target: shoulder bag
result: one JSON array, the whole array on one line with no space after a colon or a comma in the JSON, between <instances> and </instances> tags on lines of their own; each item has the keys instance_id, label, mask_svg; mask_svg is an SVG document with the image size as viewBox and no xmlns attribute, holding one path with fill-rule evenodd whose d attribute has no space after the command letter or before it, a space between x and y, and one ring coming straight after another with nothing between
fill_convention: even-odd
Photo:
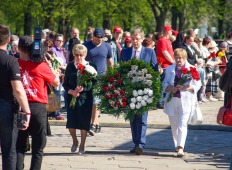
<instances>
[{"instance_id":1,"label":"shoulder bag","mask_svg":"<svg viewBox=\"0 0 232 170\"><path fill-rule=\"evenodd\" d=\"M50 84L47 84L51 92L50 93L48 96L48 104L46 104L47 113L48 112L52 112L59 111L61 109L60 105L60 101L57 95L55 94L54 93L54 92Z\"/></svg>"}]
</instances>

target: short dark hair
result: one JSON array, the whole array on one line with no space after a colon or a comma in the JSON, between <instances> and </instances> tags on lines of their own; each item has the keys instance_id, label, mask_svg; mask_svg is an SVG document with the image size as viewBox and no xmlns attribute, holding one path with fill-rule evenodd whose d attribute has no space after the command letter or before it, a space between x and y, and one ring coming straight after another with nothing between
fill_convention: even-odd
<instances>
[{"instance_id":1,"label":"short dark hair","mask_svg":"<svg viewBox=\"0 0 232 170\"><path fill-rule=\"evenodd\" d=\"M185 43L186 41L187 40L188 40L192 37L189 35L187 35L184 40Z\"/></svg>"},{"instance_id":2,"label":"short dark hair","mask_svg":"<svg viewBox=\"0 0 232 170\"><path fill-rule=\"evenodd\" d=\"M204 38L202 44L203 45L207 45L212 41L208 38Z\"/></svg>"},{"instance_id":3,"label":"short dark hair","mask_svg":"<svg viewBox=\"0 0 232 170\"><path fill-rule=\"evenodd\" d=\"M55 41L58 37L62 37L63 39L63 35L61 34L57 34L59 33L55 34L53 41Z\"/></svg>"},{"instance_id":4,"label":"short dark hair","mask_svg":"<svg viewBox=\"0 0 232 170\"><path fill-rule=\"evenodd\" d=\"M7 42L10 36L10 30L7 26L1 25L0 26L0 45L4 45L8 43Z\"/></svg>"}]
</instances>

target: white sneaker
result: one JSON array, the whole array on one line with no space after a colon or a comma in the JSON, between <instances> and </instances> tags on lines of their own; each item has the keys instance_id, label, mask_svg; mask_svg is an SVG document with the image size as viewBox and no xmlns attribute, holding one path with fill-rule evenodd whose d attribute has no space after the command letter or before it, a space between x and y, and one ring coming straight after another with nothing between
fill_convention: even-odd
<instances>
[{"instance_id":1,"label":"white sneaker","mask_svg":"<svg viewBox=\"0 0 232 170\"><path fill-rule=\"evenodd\" d=\"M183 157L185 155L183 151L183 149L178 149L177 157L178 156L179 157Z\"/></svg>"},{"instance_id":2,"label":"white sneaker","mask_svg":"<svg viewBox=\"0 0 232 170\"><path fill-rule=\"evenodd\" d=\"M218 99L216 99L212 97L213 98L209 98L208 100L214 102L214 101L218 101Z\"/></svg>"}]
</instances>

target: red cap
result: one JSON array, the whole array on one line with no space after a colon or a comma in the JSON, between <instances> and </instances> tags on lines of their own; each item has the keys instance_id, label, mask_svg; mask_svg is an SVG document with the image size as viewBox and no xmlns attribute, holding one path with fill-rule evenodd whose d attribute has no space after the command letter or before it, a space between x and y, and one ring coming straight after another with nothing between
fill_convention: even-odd
<instances>
[{"instance_id":1,"label":"red cap","mask_svg":"<svg viewBox=\"0 0 232 170\"><path fill-rule=\"evenodd\" d=\"M173 31L171 27L172 26L167 26L169 25L165 26L164 25L163 31Z\"/></svg>"},{"instance_id":2,"label":"red cap","mask_svg":"<svg viewBox=\"0 0 232 170\"><path fill-rule=\"evenodd\" d=\"M125 42L130 41L131 41L131 36L130 38L129 36L125 38Z\"/></svg>"},{"instance_id":3,"label":"red cap","mask_svg":"<svg viewBox=\"0 0 232 170\"><path fill-rule=\"evenodd\" d=\"M172 33L175 37L177 37L178 31L174 31L174 29Z\"/></svg>"},{"instance_id":4,"label":"red cap","mask_svg":"<svg viewBox=\"0 0 232 170\"><path fill-rule=\"evenodd\" d=\"M122 28L118 26L116 26L113 31L114 32L122 32Z\"/></svg>"}]
</instances>

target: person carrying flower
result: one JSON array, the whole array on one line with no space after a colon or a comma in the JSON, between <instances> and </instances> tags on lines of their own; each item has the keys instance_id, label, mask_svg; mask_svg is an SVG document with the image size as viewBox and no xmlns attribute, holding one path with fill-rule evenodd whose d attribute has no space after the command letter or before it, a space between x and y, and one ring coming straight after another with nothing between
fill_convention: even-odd
<instances>
[{"instance_id":1,"label":"person carrying flower","mask_svg":"<svg viewBox=\"0 0 232 170\"><path fill-rule=\"evenodd\" d=\"M144 34L143 30L139 29L136 29L132 31L131 36L132 47L123 49L120 57L121 61L128 61L134 58L138 59L139 60L143 60L147 63L151 63L152 68L156 71L158 71L158 65L156 57L155 51L149 48L143 47L142 44L144 38ZM148 110L146 110L142 116L136 114L133 120L134 121L130 121L132 136L134 146L132 150L130 150L130 153L134 153L138 155L142 154L146 141L147 118L148 114Z\"/></svg>"},{"instance_id":2,"label":"person carrying flower","mask_svg":"<svg viewBox=\"0 0 232 170\"><path fill-rule=\"evenodd\" d=\"M200 87L201 87L201 83L199 75L195 67L191 65L187 62L187 52L183 49L177 48L174 52L174 57L176 62L167 68L165 76L163 83L163 88L166 93L165 101L164 106L164 112L169 116L169 120L171 125L172 134L174 142L175 148L176 146L178 152L177 156L183 156L185 152L183 152L187 135L187 128L188 122L190 118L194 102L196 99L196 94Z\"/></svg>"},{"instance_id":3,"label":"person carrying flower","mask_svg":"<svg viewBox=\"0 0 232 170\"><path fill-rule=\"evenodd\" d=\"M67 98L67 122L66 127L68 128L73 140L73 144L71 148L71 152L75 152L78 146L78 142L76 134L76 129L81 129L81 141L79 149L79 154L85 153L85 143L88 130L89 132L92 111L93 95L92 89L95 81L93 77L90 80L91 75L96 75L97 73L95 65L84 60L87 54L87 49L84 45L78 44L73 47L72 52L75 58L75 61L68 64L65 75L63 86L66 92L68 93Z\"/></svg>"}]
</instances>

